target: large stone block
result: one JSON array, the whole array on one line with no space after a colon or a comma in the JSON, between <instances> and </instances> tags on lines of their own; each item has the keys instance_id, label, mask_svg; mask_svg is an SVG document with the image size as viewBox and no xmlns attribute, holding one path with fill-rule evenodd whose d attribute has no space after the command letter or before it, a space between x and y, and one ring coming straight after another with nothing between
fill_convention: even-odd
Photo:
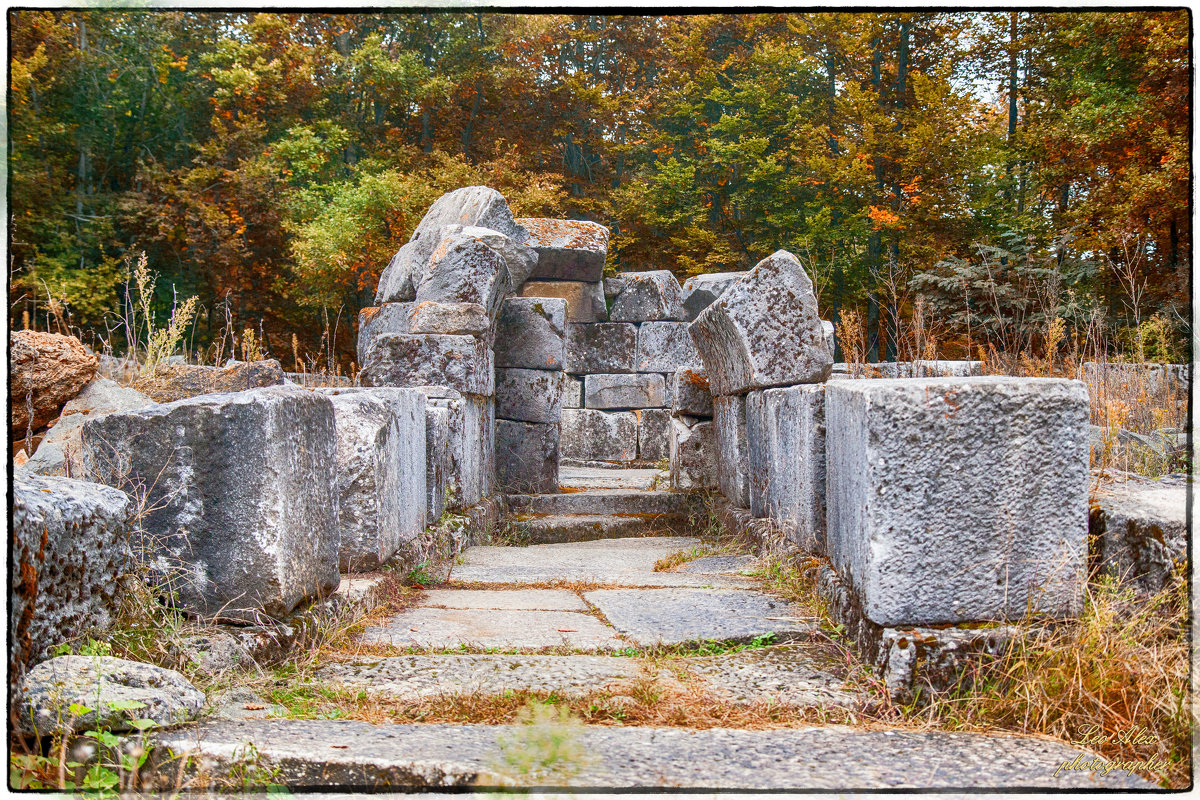
<instances>
[{"instance_id":1,"label":"large stone block","mask_svg":"<svg viewBox=\"0 0 1200 800\"><path fill-rule=\"evenodd\" d=\"M826 381L831 371L832 355L825 340L812 283L797 259L788 252L781 250L763 260L747 275L733 284L692 323L689 330L702 356L713 394L718 395L739 394L753 389Z\"/></svg>"},{"instance_id":2,"label":"large stone block","mask_svg":"<svg viewBox=\"0 0 1200 800\"><path fill-rule=\"evenodd\" d=\"M584 404L587 409L627 409L662 408L666 406L665 383L662 374L590 374L584 377Z\"/></svg>"},{"instance_id":3,"label":"large stone block","mask_svg":"<svg viewBox=\"0 0 1200 800\"><path fill-rule=\"evenodd\" d=\"M464 393L491 395L494 391L494 372L492 351L485 341L475 337L462 335L408 334L386 334L378 337L363 362L359 378L362 385L413 388L425 386L443 386Z\"/></svg>"},{"instance_id":4,"label":"large stone block","mask_svg":"<svg viewBox=\"0 0 1200 800\"><path fill-rule=\"evenodd\" d=\"M713 399L709 387L707 376L702 370L683 368L675 371L671 379L672 391L672 412L677 415L682 414L710 418L713 414Z\"/></svg>"},{"instance_id":5,"label":"large stone block","mask_svg":"<svg viewBox=\"0 0 1200 800\"><path fill-rule=\"evenodd\" d=\"M645 322L638 326L635 368L636 372L650 372L673 373L680 368L702 368L703 363L699 353L688 332L688 322L663 322Z\"/></svg>"},{"instance_id":6,"label":"large stone block","mask_svg":"<svg viewBox=\"0 0 1200 800\"><path fill-rule=\"evenodd\" d=\"M799 549L808 553L823 554L825 538L825 465L824 384L813 384L751 392L747 395L746 408L750 510L755 517L767 517Z\"/></svg>"},{"instance_id":7,"label":"large stone block","mask_svg":"<svg viewBox=\"0 0 1200 800\"><path fill-rule=\"evenodd\" d=\"M495 319L509 288L509 276L504 257L482 239L471 234L472 229L467 228L455 233L445 229L441 240L432 253L416 290L417 310L426 302L475 304L485 309L489 322Z\"/></svg>"},{"instance_id":8,"label":"large stone block","mask_svg":"<svg viewBox=\"0 0 1200 800\"><path fill-rule=\"evenodd\" d=\"M1188 522L1187 503L1188 487L1185 479L1172 477L1153 480L1130 475L1121 480L1102 483L1096 492L1090 510L1089 528L1093 544L1093 566L1136 588L1140 593L1153 595L1185 577L1188 564Z\"/></svg>"},{"instance_id":9,"label":"large stone block","mask_svg":"<svg viewBox=\"0 0 1200 800\"><path fill-rule=\"evenodd\" d=\"M669 458L670 446L669 440L670 436L671 412L664 408L646 408L635 412L638 420L638 459L644 462L656 462Z\"/></svg>"},{"instance_id":10,"label":"large stone block","mask_svg":"<svg viewBox=\"0 0 1200 800\"><path fill-rule=\"evenodd\" d=\"M597 282L601 281L606 258L609 236L609 229L595 222L540 218L517 218L515 222L528 231L530 237L525 243L538 252L538 261L529 277L546 279Z\"/></svg>"},{"instance_id":11,"label":"large stone block","mask_svg":"<svg viewBox=\"0 0 1200 800\"><path fill-rule=\"evenodd\" d=\"M625 323L597 323L593 324L567 324L566 371L573 374L608 373L633 372L637 346L637 326Z\"/></svg>"},{"instance_id":12,"label":"large stone block","mask_svg":"<svg viewBox=\"0 0 1200 800\"><path fill-rule=\"evenodd\" d=\"M653 270L655 271L619 273L617 277L624 281L624 288L616 297L608 318L614 322L685 321L683 302L683 291L673 273L668 270Z\"/></svg>"},{"instance_id":13,"label":"large stone block","mask_svg":"<svg viewBox=\"0 0 1200 800\"><path fill-rule=\"evenodd\" d=\"M337 446L334 411L329 399L299 387L279 386L221 395L206 395L129 412L111 414L86 423L82 432L85 467L94 479L145 499L136 542L161 580L169 583L181 606L192 611L236 619L255 619L262 613L280 618L306 599L328 594L338 587L338 525Z\"/></svg>"},{"instance_id":14,"label":"large stone block","mask_svg":"<svg viewBox=\"0 0 1200 800\"><path fill-rule=\"evenodd\" d=\"M426 488L427 492L426 519L428 525L436 524L446 509L448 498L448 490L452 485L452 478L454 463L450 425L450 409L445 406L439 406L427 400L425 409L426 419Z\"/></svg>"},{"instance_id":15,"label":"large stone block","mask_svg":"<svg viewBox=\"0 0 1200 800\"><path fill-rule=\"evenodd\" d=\"M552 493L558 491L558 477L560 430L558 423L545 424L531 423L498 419L496 423L496 460L497 478L503 491L514 493Z\"/></svg>"},{"instance_id":16,"label":"large stone block","mask_svg":"<svg viewBox=\"0 0 1200 800\"><path fill-rule=\"evenodd\" d=\"M461 393L439 387L421 387L427 394L429 405L447 409L451 460L449 507L455 511L470 508L492 493L495 463L494 452L494 406L492 397Z\"/></svg>"},{"instance_id":17,"label":"large stone block","mask_svg":"<svg viewBox=\"0 0 1200 800\"><path fill-rule=\"evenodd\" d=\"M564 369L566 341L566 301L560 298L538 298L514 297L504 301L496 325L494 347L496 367L553 370Z\"/></svg>"},{"instance_id":18,"label":"large stone block","mask_svg":"<svg viewBox=\"0 0 1200 800\"><path fill-rule=\"evenodd\" d=\"M150 397L157 403L167 403L182 399L211 394L220 394L283 384L286 379L281 366L277 360L270 359L254 362L234 362L222 368L194 365L159 363L151 374L134 380L133 388Z\"/></svg>"},{"instance_id":19,"label":"large stone block","mask_svg":"<svg viewBox=\"0 0 1200 800\"><path fill-rule=\"evenodd\" d=\"M426 396L418 390L384 388L335 388L314 390L329 399L335 412L340 541L338 562L341 572L359 572L375 570L407 546L409 550L424 530L426 522Z\"/></svg>"},{"instance_id":20,"label":"large stone block","mask_svg":"<svg viewBox=\"0 0 1200 800\"><path fill-rule=\"evenodd\" d=\"M427 300L415 303L411 316L410 332L416 334L451 334L483 336L487 334L491 326L488 310L474 302L440 302Z\"/></svg>"},{"instance_id":21,"label":"large stone block","mask_svg":"<svg viewBox=\"0 0 1200 800\"><path fill-rule=\"evenodd\" d=\"M55 419L66 402L75 397L95 376L98 368L98 358L88 352L76 337L20 329L9 333L10 348L9 367L10 424L15 438L25 437L27 429L36 430Z\"/></svg>"},{"instance_id":22,"label":"large stone block","mask_svg":"<svg viewBox=\"0 0 1200 800\"><path fill-rule=\"evenodd\" d=\"M28 471L48 475L58 475L77 478L83 476L81 429L87 420L110 413L138 409L154 404L152 399L131 388L121 386L108 378L96 377L75 398L66 403L59 418L42 439L33 456L24 466Z\"/></svg>"},{"instance_id":23,"label":"large stone block","mask_svg":"<svg viewBox=\"0 0 1200 800\"><path fill-rule=\"evenodd\" d=\"M18 469L13 476L11 531L12 545L9 561L9 665L10 687L27 667L45 658L56 644L90 635L100 637L110 623L118 605L117 577L128 570L127 518L133 507L125 493L110 487L66 478L35 475Z\"/></svg>"},{"instance_id":24,"label":"large stone block","mask_svg":"<svg viewBox=\"0 0 1200 800\"><path fill-rule=\"evenodd\" d=\"M357 362L360 366L366 363L370 350L380 336L391 334L411 334L411 318L414 302L396 302L394 303L385 303L377 307L364 308L359 312L357 343Z\"/></svg>"},{"instance_id":25,"label":"large stone block","mask_svg":"<svg viewBox=\"0 0 1200 800\"><path fill-rule=\"evenodd\" d=\"M713 426L717 485L721 492L734 505L749 509L749 460L746 426L746 396L722 396L713 398L714 413Z\"/></svg>"},{"instance_id":26,"label":"large stone block","mask_svg":"<svg viewBox=\"0 0 1200 800\"><path fill-rule=\"evenodd\" d=\"M560 419L562 404L562 372L531 369L498 369L496 373L496 415L502 419L538 423L557 423Z\"/></svg>"},{"instance_id":27,"label":"large stone block","mask_svg":"<svg viewBox=\"0 0 1200 800\"><path fill-rule=\"evenodd\" d=\"M570 376L571 375L564 375L562 384L563 388L562 408L583 408L583 379Z\"/></svg>"},{"instance_id":28,"label":"large stone block","mask_svg":"<svg viewBox=\"0 0 1200 800\"><path fill-rule=\"evenodd\" d=\"M746 270L737 272L710 273L693 276L687 279L683 285L685 314L688 321L693 321L706 308L714 302L734 283L746 275Z\"/></svg>"},{"instance_id":29,"label":"large stone block","mask_svg":"<svg viewBox=\"0 0 1200 800\"><path fill-rule=\"evenodd\" d=\"M872 622L885 626L971 622L1021 618L1030 610L1053 616L1069 616L1080 612L1084 577L1088 508L1088 396L1082 383L1067 380L983 377L833 382L826 387L828 555Z\"/></svg>"},{"instance_id":30,"label":"large stone block","mask_svg":"<svg viewBox=\"0 0 1200 800\"><path fill-rule=\"evenodd\" d=\"M607 319L607 311L602 284L598 282L556 281L528 281L521 290L521 297L558 298L567 302L566 319L568 323L586 323L601 322Z\"/></svg>"},{"instance_id":31,"label":"large stone block","mask_svg":"<svg viewBox=\"0 0 1200 800\"><path fill-rule=\"evenodd\" d=\"M563 458L585 461L629 462L637 459L637 420L633 412L609 412L590 409L562 409L561 446Z\"/></svg>"},{"instance_id":32,"label":"large stone block","mask_svg":"<svg viewBox=\"0 0 1200 800\"><path fill-rule=\"evenodd\" d=\"M676 490L692 490L714 488L717 484L715 474L715 447L712 422L706 421L689 425L677 418L673 418L670 425L669 450L671 485Z\"/></svg>"}]
</instances>

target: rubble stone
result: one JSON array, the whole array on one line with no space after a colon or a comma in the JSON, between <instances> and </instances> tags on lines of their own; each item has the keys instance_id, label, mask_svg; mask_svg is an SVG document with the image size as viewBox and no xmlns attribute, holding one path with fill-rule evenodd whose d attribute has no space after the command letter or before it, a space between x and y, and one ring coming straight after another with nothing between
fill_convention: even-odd
<instances>
[{"instance_id":1,"label":"rubble stone","mask_svg":"<svg viewBox=\"0 0 1200 800\"><path fill-rule=\"evenodd\" d=\"M484 335L489 331L490 325L487 309L475 302L444 302L426 301L416 303L411 313L410 332L416 334L451 334Z\"/></svg>"},{"instance_id":2,"label":"rubble stone","mask_svg":"<svg viewBox=\"0 0 1200 800\"><path fill-rule=\"evenodd\" d=\"M683 285L685 315L688 321L694 321L701 312L715 301L734 283L746 275L746 270L737 272L709 273L693 276L687 279Z\"/></svg>"},{"instance_id":3,"label":"rubble stone","mask_svg":"<svg viewBox=\"0 0 1200 800\"><path fill-rule=\"evenodd\" d=\"M677 415L681 414L702 417L711 417L713 413L713 402L708 383L707 375L702 370L683 368L675 371L671 379L672 389L672 410Z\"/></svg>"},{"instance_id":4,"label":"rubble stone","mask_svg":"<svg viewBox=\"0 0 1200 800\"><path fill-rule=\"evenodd\" d=\"M713 426L715 471L719 489L731 503L742 508L749 508L749 460L746 430L746 396L722 396L713 398L714 412Z\"/></svg>"},{"instance_id":5,"label":"rubble stone","mask_svg":"<svg viewBox=\"0 0 1200 800\"><path fill-rule=\"evenodd\" d=\"M671 412L664 408L646 408L636 412L638 423L638 458L644 462L656 462L669 458L670 446L669 440L670 436Z\"/></svg>"},{"instance_id":6,"label":"rubble stone","mask_svg":"<svg viewBox=\"0 0 1200 800\"><path fill-rule=\"evenodd\" d=\"M521 291L521 297L552 298L559 298L567 301L566 318L567 323L588 323L601 322L607 320L607 311L602 284L597 282L561 281L530 281L525 283Z\"/></svg>"},{"instance_id":7,"label":"rubble stone","mask_svg":"<svg viewBox=\"0 0 1200 800\"><path fill-rule=\"evenodd\" d=\"M363 308L359 314L357 344L357 363L361 365L366 363L371 349L379 337L389 334L412 334L411 323L412 310L416 303L411 302L393 302L374 307Z\"/></svg>"},{"instance_id":8,"label":"rubble stone","mask_svg":"<svg viewBox=\"0 0 1200 800\"><path fill-rule=\"evenodd\" d=\"M672 488L679 490L696 490L717 487L713 425L710 420L689 425L677 418L672 418L670 430L669 451L671 482Z\"/></svg>"},{"instance_id":9,"label":"rubble stone","mask_svg":"<svg viewBox=\"0 0 1200 800\"><path fill-rule=\"evenodd\" d=\"M121 386L108 378L96 377L73 399L66 403L59 418L42 439L33 456L25 466L28 471L46 475L58 475L77 478L83 476L81 430L83 423L90 419L114 412L132 410L154 404L152 399L131 388Z\"/></svg>"},{"instance_id":10,"label":"rubble stone","mask_svg":"<svg viewBox=\"0 0 1200 800\"><path fill-rule=\"evenodd\" d=\"M492 350L483 339L463 335L404 334L386 334L378 337L363 363L359 378L363 386L386 386L414 388L424 386L444 386L463 393L490 395L494 394L494 374Z\"/></svg>"},{"instance_id":11,"label":"rubble stone","mask_svg":"<svg viewBox=\"0 0 1200 800\"><path fill-rule=\"evenodd\" d=\"M637 337L637 353L635 361L635 370L639 372L673 373L680 368L702 368L703 363L698 350L688 333L688 322L647 322L638 326Z\"/></svg>"},{"instance_id":12,"label":"rubble stone","mask_svg":"<svg viewBox=\"0 0 1200 800\"><path fill-rule=\"evenodd\" d=\"M558 475L560 431L558 423L546 424L520 422L498 419L496 423L496 457L497 477L503 490L509 492L549 493L558 491Z\"/></svg>"}]
</instances>

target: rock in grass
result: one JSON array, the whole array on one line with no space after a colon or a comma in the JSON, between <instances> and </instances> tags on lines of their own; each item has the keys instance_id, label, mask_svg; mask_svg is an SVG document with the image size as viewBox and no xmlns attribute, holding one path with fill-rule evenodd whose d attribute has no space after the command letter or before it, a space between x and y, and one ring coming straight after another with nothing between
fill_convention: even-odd
<instances>
[{"instance_id":1,"label":"rock in grass","mask_svg":"<svg viewBox=\"0 0 1200 800\"><path fill-rule=\"evenodd\" d=\"M15 439L24 437L27 429L38 430L57 418L64 404L76 396L96 375L98 358L89 354L77 337L26 330L10 331L9 388L11 408L10 425Z\"/></svg>"}]
</instances>

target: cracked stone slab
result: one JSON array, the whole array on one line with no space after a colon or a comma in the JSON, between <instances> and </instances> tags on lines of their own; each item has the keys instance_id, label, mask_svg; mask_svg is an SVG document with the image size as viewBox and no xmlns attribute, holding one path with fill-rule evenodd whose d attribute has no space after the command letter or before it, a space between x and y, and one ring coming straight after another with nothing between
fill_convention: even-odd
<instances>
[{"instance_id":1,"label":"cracked stone slab","mask_svg":"<svg viewBox=\"0 0 1200 800\"><path fill-rule=\"evenodd\" d=\"M768 702L794 706L835 706L852 708L861 704L862 696L845 688L842 680L832 673L837 663L829 656L809 644L746 650L728 655L688 658L683 662L692 673L704 679L706 691L725 700L743 703Z\"/></svg>"},{"instance_id":2,"label":"cracked stone slab","mask_svg":"<svg viewBox=\"0 0 1200 800\"><path fill-rule=\"evenodd\" d=\"M782 634L809 632L816 622L804 616L802 610L779 598L754 591L735 589L658 588L597 590L585 593L584 599L599 609L614 627L632 641L644 646L667 645L706 640L745 641L770 633Z\"/></svg>"},{"instance_id":3,"label":"cracked stone slab","mask_svg":"<svg viewBox=\"0 0 1200 800\"><path fill-rule=\"evenodd\" d=\"M420 605L424 607L437 607L453 609L532 610L585 612L589 609L579 596L572 592L563 590L525 589L521 590L427 590L422 597Z\"/></svg>"},{"instance_id":4,"label":"cracked stone slab","mask_svg":"<svg viewBox=\"0 0 1200 800\"><path fill-rule=\"evenodd\" d=\"M584 613L561 611L477 609L445 609L420 607L404 611L392 617L382 625L366 627L360 638L361 643L436 649L454 649L465 645L471 647L511 649L535 649L564 646L581 650L606 650L627 648L628 644L617 637L615 631L593 616Z\"/></svg>"},{"instance_id":5,"label":"cracked stone slab","mask_svg":"<svg viewBox=\"0 0 1200 800\"><path fill-rule=\"evenodd\" d=\"M712 789L813 789L856 790L905 788L1012 789L1026 788L1155 789L1154 784L1121 771L1058 770L1082 751L1063 742L1027 737L932 731L863 730L840 726L764 730L688 729L592 726L578 732L580 748L587 755L576 772L554 782L587 787L678 787ZM169 753L199 755L216 777L243 772L247 742L256 746L259 766L279 770L276 782L289 787L335 787L340 788L498 786L497 765L503 763L500 741L520 738L521 727L449 724L378 725L348 720L257 720L206 724L182 730L162 732L153 737L154 753L146 771L159 779L146 788L173 787L180 762ZM1086 751L1082 763L1092 760Z\"/></svg>"}]
</instances>

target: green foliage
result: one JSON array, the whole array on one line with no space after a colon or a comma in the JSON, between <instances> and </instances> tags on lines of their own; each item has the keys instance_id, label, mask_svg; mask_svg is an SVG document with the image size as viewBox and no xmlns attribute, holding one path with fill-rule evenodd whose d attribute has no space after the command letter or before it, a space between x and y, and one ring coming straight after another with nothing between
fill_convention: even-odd
<instances>
[{"instance_id":1,"label":"green foliage","mask_svg":"<svg viewBox=\"0 0 1200 800\"><path fill-rule=\"evenodd\" d=\"M584 767L589 759L582 740L583 724L568 708L548 703L532 702L518 714L518 726L512 732L499 736L500 758L495 767L505 781L519 785L562 784Z\"/></svg>"}]
</instances>

